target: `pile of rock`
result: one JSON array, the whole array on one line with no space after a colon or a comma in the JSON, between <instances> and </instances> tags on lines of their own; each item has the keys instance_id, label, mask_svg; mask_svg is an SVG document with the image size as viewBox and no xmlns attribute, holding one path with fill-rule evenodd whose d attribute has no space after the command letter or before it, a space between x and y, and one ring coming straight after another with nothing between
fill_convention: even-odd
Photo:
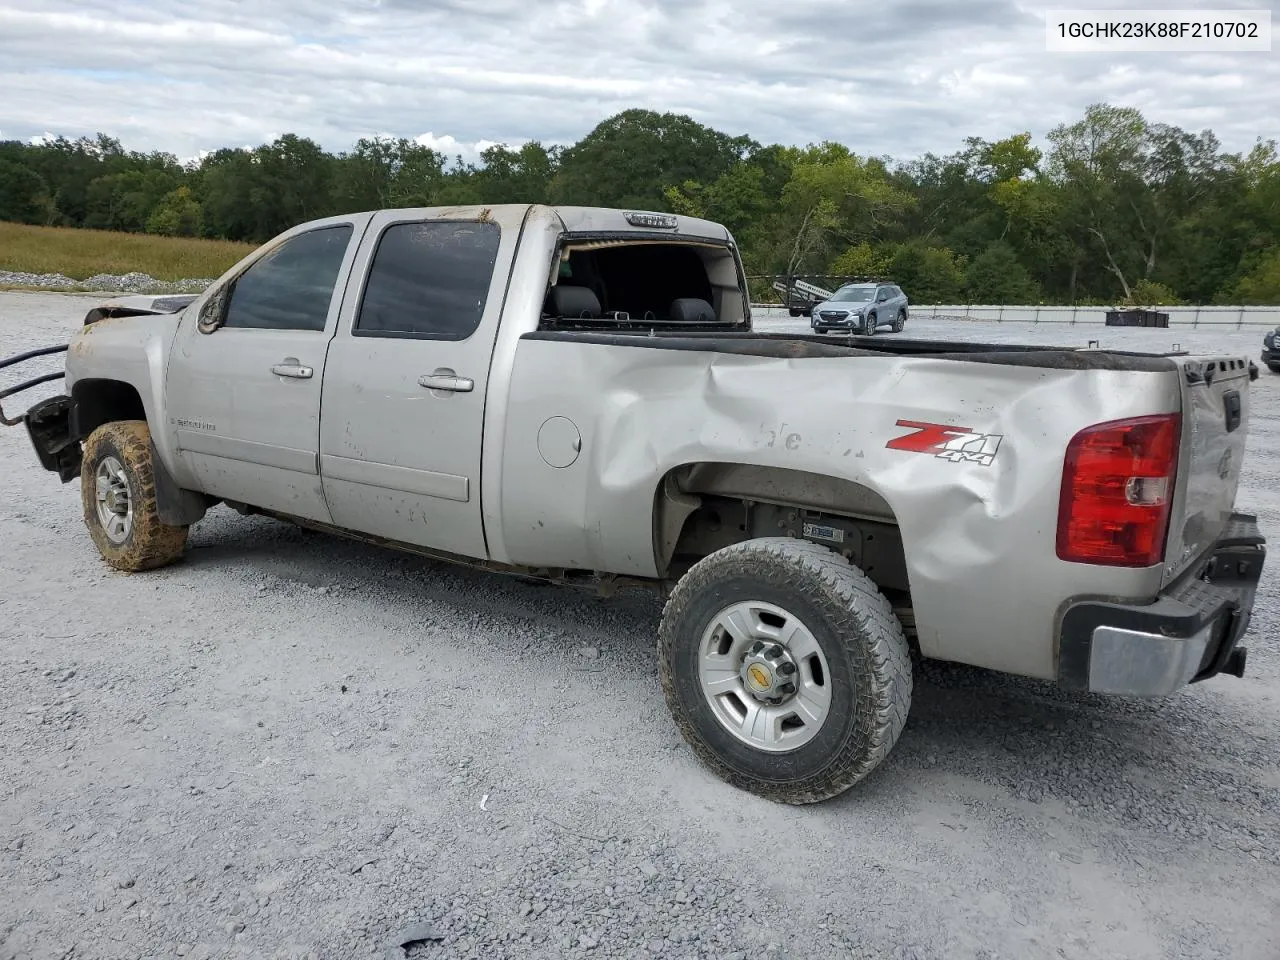
<instances>
[{"instance_id":1,"label":"pile of rock","mask_svg":"<svg viewBox=\"0 0 1280 960\"><path fill-rule=\"evenodd\" d=\"M173 281L160 281L144 273L132 272L123 275L97 274L82 280L77 280L61 274L38 274L0 270L0 286L79 291L159 294L180 293L199 293L211 283L213 279L188 279Z\"/></svg>"}]
</instances>

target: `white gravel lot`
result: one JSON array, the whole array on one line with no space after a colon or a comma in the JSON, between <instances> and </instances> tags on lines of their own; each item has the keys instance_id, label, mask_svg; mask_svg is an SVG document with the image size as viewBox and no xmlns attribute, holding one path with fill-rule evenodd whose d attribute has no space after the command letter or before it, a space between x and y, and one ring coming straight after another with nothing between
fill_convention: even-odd
<instances>
[{"instance_id":1,"label":"white gravel lot","mask_svg":"<svg viewBox=\"0 0 1280 960\"><path fill-rule=\"evenodd\" d=\"M918 675L912 717L892 756L869 781L833 802L801 809L772 805L719 783L695 763L665 712L654 663L658 601L630 593L607 600L442 565L216 509L194 529L182 564L135 577L111 571L98 559L81 521L77 487L40 470L22 429L0 432L0 958L382 957L390 937L412 921L430 921L443 939L414 948L409 957L488 958L603 957L936 960L1014 958L1276 960L1280 955L1280 569L1273 558L1258 600L1246 679L1217 678L1159 702L1070 695L1052 686L955 666L927 665ZM1113 345L1231 349L1256 359L1263 331L1145 330L910 323L906 334ZM1264 371L1254 386L1249 452L1238 506L1259 513L1266 534L1280 536L1280 377ZM0 294L0 357L67 338L92 300L54 294ZM804 321L766 320L762 327L804 329Z\"/></svg>"}]
</instances>

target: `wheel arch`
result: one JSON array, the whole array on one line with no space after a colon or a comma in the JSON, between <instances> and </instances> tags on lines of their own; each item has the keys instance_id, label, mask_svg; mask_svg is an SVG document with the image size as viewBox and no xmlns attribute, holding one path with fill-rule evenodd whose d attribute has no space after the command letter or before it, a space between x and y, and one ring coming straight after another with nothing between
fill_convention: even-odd
<instances>
[{"instance_id":1,"label":"wheel arch","mask_svg":"<svg viewBox=\"0 0 1280 960\"><path fill-rule=\"evenodd\" d=\"M176 526L189 525L201 519L214 501L204 494L182 488L172 475L156 447L154 435L157 426L149 415L140 392L134 385L126 381L102 378L86 378L75 382L70 392L73 400L71 430L73 438L83 441L104 424L120 421L144 421L152 435L150 445L158 514L164 523Z\"/></svg>"},{"instance_id":2,"label":"wheel arch","mask_svg":"<svg viewBox=\"0 0 1280 960\"><path fill-rule=\"evenodd\" d=\"M780 467L727 462L690 462L671 469L660 479L653 498L653 543L656 566L662 578L679 576L686 564L730 544L764 536L792 536L821 543L860 566L880 587L905 598L910 594L905 553L894 509L881 493L867 485L839 477Z\"/></svg>"},{"instance_id":3,"label":"wheel arch","mask_svg":"<svg viewBox=\"0 0 1280 960\"><path fill-rule=\"evenodd\" d=\"M133 384L120 380L100 378L76 380L70 392L74 402L71 427L75 439L84 440L96 429L106 423L123 420L148 420L146 408L140 392Z\"/></svg>"}]
</instances>

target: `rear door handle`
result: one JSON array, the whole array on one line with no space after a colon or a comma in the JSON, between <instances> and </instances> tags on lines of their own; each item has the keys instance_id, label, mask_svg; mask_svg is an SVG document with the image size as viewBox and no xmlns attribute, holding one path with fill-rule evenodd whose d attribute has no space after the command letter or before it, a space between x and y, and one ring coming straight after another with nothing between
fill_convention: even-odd
<instances>
[{"instance_id":1,"label":"rear door handle","mask_svg":"<svg viewBox=\"0 0 1280 960\"><path fill-rule=\"evenodd\" d=\"M300 379L312 378L314 371L312 367L300 364L296 358L289 357L279 364L274 365L270 368L272 373L278 376Z\"/></svg>"},{"instance_id":2,"label":"rear door handle","mask_svg":"<svg viewBox=\"0 0 1280 960\"><path fill-rule=\"evenodd\" d=\"M474 388L474 383L472 379L449 374L434 374L418 377L418 384L426 389L454 392L471 392Z\"/></svg>"}]
</instances>

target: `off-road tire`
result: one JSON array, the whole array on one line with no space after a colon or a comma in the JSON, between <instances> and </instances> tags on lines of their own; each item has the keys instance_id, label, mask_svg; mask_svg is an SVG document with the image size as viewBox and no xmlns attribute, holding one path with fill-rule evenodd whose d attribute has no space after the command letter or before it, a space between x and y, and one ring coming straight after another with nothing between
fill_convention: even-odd
<instances>
[{"instance_id":1,"label":"off-road tire","mask_svg":"<svg viewBox=\"0 0 1280 960\"><path fill-rule=\"evenodd\" d=\"M92 538L102 557L114 568L128 572L140 572L171 564L182 556L188 532L188 526L172 526L162 523L158 514L149 427L144 420L110 422L95 429L85 441L81 472L81 491L84 520ZM96 470L106 456L113 456L121 463L127 479L133 512L132 528L124 541L117 544L108 537L98 516L96 502Z\"/></svg>"},{"instance_id":2,"label":"off-road tire","mask_svg":"<svg viewBox=\"0 0 1280 960\"><path fill-rule=\"evenodd\" d=\"M912 669L908 642L889 602L868 577L843 557L818 544L791 538L764 538L742 542L717 551L694 565L677 584L666 604L659 628L659 664L663 692L675 723L694 753L714 774L734 786L774 801L790 804L816 803L840 794L868 776L890 752L906 723L912 695ZM700 642L713 617L732 603L746 600L763 601L786 609L801 620L818 641L830 670L831 706L825 722L812 740L787 753L770 753L742 742L722 727L704 696L697 673Z\"/></svg>"},{"instance_id":3,"label":"off-road tire","mask_svg":"<svg viewBox=\"0 0 1280 960\"><path fill-rule=\"evenodd\" d=\"M892 327L893 332L898 333L902 332L904 328L906 320L906 314L904 310L899 310Z\"/></svg>"},{"instance_id":4,"label":"off-road tire","mask_svg":"<svg viewBox=\"0 0 1280 960\"><path fill-rule=\"evenodd\" d=\"M877 315L873 312L867 315L864 322L863 335L868 336L875 336L878 324Z\"/></svg>"}]
</instances>

